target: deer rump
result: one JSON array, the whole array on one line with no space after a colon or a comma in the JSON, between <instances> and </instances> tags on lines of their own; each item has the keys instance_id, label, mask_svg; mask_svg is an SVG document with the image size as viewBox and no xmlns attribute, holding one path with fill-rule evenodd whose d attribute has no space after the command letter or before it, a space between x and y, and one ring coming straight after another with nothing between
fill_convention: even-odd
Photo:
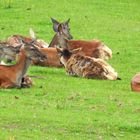
<instances>
[{"instance_id":1,"label":"deer rump","mask_svg":"<svg viewBox=\"0 0 140 140\"><path fill-rule=\"evenodd\" d=\"M85 56L88 56L96 58L100 58L106 60L110 59L112 57L112 53L111 49L110 49L104 44L100 41L98 40L84 41L86 40L68 40L67 42L67 46L69 50L73 50L79 48L81 48L81 51L79 53Z\"/></svg>"}]
</instances>

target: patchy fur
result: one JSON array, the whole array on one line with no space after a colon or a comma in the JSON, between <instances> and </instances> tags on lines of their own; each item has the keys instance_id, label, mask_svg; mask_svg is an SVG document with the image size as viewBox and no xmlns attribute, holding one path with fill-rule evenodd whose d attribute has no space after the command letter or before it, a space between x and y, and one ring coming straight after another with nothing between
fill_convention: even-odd
<instances>
[{"instance_id":1,"label":"patchy fur","mask_svg":"<svg viewBox=\"0 0 140 140\"><path fill-rule=\"evenodd\" d=\"M63 53L64 49L61 54L62 55L60 59L61 61L65 66L66 71L69 75L82 77L86 78L101 79L115 80L118 79L118 75L112 67L107 63L103 60L98 58L93 58L86 56L84 56L80 54L70 54L72 55L70 57L64 56L63 57Z\"/></svg>"}]
</instances>

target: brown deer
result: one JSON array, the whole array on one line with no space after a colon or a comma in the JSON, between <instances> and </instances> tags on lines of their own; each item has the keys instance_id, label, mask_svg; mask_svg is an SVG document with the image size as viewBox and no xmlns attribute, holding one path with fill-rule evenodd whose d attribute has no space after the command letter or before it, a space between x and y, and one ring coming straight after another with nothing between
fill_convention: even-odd
<instances>
[{"instance_id":1,"label":"brown deer","mask_svg":"<svg viewBox=\"0 0 140 140\"><path fill-rule=\"evenodd\" d=\"M35 32L31 29L30 30L30 36L32 37L26 37L19 35L13 35L13 36L8 38L7 42L11 45L17 46L15 45L20 44L21 44L21 37L25 42L29 42L33 39L34 39L38 40L34 42L36 46L38 46L40 51L45 55L47 55L47 59L43 61L35 60L33 60L32 64L35 65L43 66L56 67L63 67L63 64L61 64L56 48L47 48L47 45L44 43L39 43L42 41L37 39L36 38Z\"/></svg>"},{"instance_id":2,"label":"brown deer","mask_svg":"<svg viewBox=\"0 0 140 140\"><path fill-rule=\"evenodd\" d=\"M136 92L140 92L140 73L138 73L132 78L131 83L131 90Z\"/></svg>"},{"instance_id":3,"label":"brown deer","mask_svg":"<svg viewBox=\"0 0 140 140\"><path fill-rule=\"evenodd\" d=\"M13 35L9 37L8 38L6 42L10 45L15 46L16 46L20 44L21 44L21 39L22 39L26 42L28 43L32 41L32 39L36 40L34 42L35 45L41 48L48 48L48 42L47 44L44 40L40 39L37 39L35 33L31 27L29 31L31 37L28 37L20 35Z\"/></svg>"},{"instance_id":4,"label":"brown deer","mask_svg":"<svg viewBox=\"0 0 140 140\"><path fill-rule=\"evenodd\" d=\"M56 48L56 46L59 46L59 42L60 38L59 32L58 34L55 34L51 42L48 47L49 48L41 48L40 50L43 54L47 54L47 60L43 62L35 61L32 63L35 65L47 66L56 67L63 67L63 64L60 62L58 54ZM69 23L70 19L67 20L67 21L60 23L56 21L56 20L52 18L52 21L56 23L57 23L57 25L61 25L63 28L61 36L63 36L63 37L68 39L72 39L72 35L70 33ZM53 26L53 28L56 32L57 28L56 26Z\"/></svg>"},{"instance_id":5,"label":"brown deer","mask_svg":"<svg viewBox=\"0 0 140 140\"><path fill-rule=\"evenodd\" d=\"M46 56L41 53L38 48L34 45L33 44L34 40L33 42L25 43L24 41L24 44L20 50L19 57L19 58L16 64L14 65L8 66L0 65L0 88L20 88L24 86L29 86L24 84L26 83L23 82L29 78L25 76L28 69L30 65L32 60L38 60L36 59L42 60L46 59Z\"/></svg>"},{"instance_id":6,"label":"brown deer","mask_svg":"<svg viewBox=\"0 0 140 140\"><path fill-rule=\"evenodd\" d=\"M53 28L53 29L56 33L56 34L49 46L49 47L54 46L56 45L61 47L64 48L69 48L67 49L72 50L77 48L81 48L81 49L80 53L84 55L97 58L101 58L105 60L107 60L111 58L112 57L112 53L111 49L106 46L105 44L98 40L93 40L89 41L83 40L69 40L71 36L69 31L69 27L68 25L70 20L69 20L63 24L59 22L52 18Z\"/></svg>"},{"instance_id":7,"label":"brown deer","mask_svg":"<svg viewBox=\"0 0 140 140\"><path fill-rule=\"evenodd\" d=\"M121 79L118 76L117 72L107 63L102 59L98 58L93 58L86 56L84 56L78 53L79 52L81 48L75 49L70 51L66 48L57 48L58 53L60 57L60 61L64 64L66 71L69 75L83 77L85 78L98 79L114 80Z\"/></svg>"},{"instance_id":8,"label":"brown deer","mask_svg":"<svg viewBox=\"0 0 140 140\"><path fill-rule=\"evenodd\" d=\"M51 19L53 23L53 29L56 33L53 38L51 42L48 47L55 47L59 45L60 45L60 41L63 45L63 42L66 46L65 42L62 41L64 41L63 38L68 39L66 40L70 40L74 37L70 34L70 29L69 25L70 19L69 19L66 21L61 23L56 20L52 18ZM58 31L58 27L59 28L62 27L60 32Z\"/></svg>"}]
</instances>

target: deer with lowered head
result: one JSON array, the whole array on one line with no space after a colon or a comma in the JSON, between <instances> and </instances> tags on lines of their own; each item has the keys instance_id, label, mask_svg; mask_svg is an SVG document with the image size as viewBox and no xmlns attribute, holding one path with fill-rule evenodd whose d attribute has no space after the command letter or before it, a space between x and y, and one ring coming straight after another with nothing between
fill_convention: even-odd
<instances>
[{"instance_id":1,"label":"deer with lowered head","mask_svg":"<svg viewBox=\"0 0 140 140\"><path fill-rule=\"evenodd\" d=\"M42 60L46 59L46 56L42 54L39 50L33 43L35 41L33 41L28 43L24 42L24 43L20 49L19 57L17 63L14 65L8 66L0 65L0 88L17 88L26 87L30 86L27 84L26 86L26 80L30 80L26 75L26 73L30 65L32 60L36 60L38 59L44 61ZM31 83L30 81L29 83Z\"/></svg>"},{"instance_id":2,"label":"deer with lowered head","mask_svg":"<svg viewBox=\"0 0 140 140\"><path fill-rule=\"evenodd\" d=\"M84 40L69 40L72 39L72 36L70 35L69 26L68 27L70 19L63 23L63 24L52 18L51 18L53 25L53 29L56 33L56 34L53 39L49 46L50 47L54 47L58 44L57 46L64 48L69 48L67 49L72 50L77 48L81 48L81 51L78 52L82 54L83 55L98 58L103 58L101 59L107 60L111 58L112 57L112 53L111 49L107 47L104 43L98 40L92 40L88 41ZM56 44L55 45L51 45L54 44Z\"/></svg>"},{"instance_id":3,"label":"deer with lowered head","mask_svg":"<svg viewBox=\"0 0 140 140\"><path fill-rule=\"evenodd\" d=\"M99 79L114 80L121 79L118 76L117 71L116 73L113 67L111 66L106 62L102 59L98 58L93 58L86 56L84 56L78 53L79 52L81 48L76 49L72 50L68 50L67 48L57 48L58 53L60 57L60 61L64 64L66 71L69 75L82 77L86 78L95 79Z\"/></svg>"}]
</instances>

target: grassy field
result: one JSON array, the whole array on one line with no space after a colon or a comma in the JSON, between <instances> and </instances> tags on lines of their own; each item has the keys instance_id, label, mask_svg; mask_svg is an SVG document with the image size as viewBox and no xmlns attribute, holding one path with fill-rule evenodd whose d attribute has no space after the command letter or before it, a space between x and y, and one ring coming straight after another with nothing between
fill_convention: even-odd
<instances>
[{"instance_id":1,"label":"grassy field","mask_svg":"<svg viewBox=\"0 0 140 140\"><path fill-rule=\"evenodd\" d=\"M140 94L135 93L130 91L130 81L133 75L140 70L140 4L140 0L67 0L0 0L0 40L2 40L13 34L29 35L28 31L31 26L34 29L38 37L50 42L54 34L50 17L53 17L60 21L64 21L70 18L71 33L75 39L90 39L97 38L101 40L113 50L113 57L109 62L116 70L122 79L121 81L88 80L86 79L71 77L65 75L65 71L62 67L61 69L44 67L39 67L31 66L28 72L29 75L40 75L45 77L42 79L33 78L34 86L29 89L0 89L0 140L76 140L140 140Z\"/></svg>"}]
</instances>

